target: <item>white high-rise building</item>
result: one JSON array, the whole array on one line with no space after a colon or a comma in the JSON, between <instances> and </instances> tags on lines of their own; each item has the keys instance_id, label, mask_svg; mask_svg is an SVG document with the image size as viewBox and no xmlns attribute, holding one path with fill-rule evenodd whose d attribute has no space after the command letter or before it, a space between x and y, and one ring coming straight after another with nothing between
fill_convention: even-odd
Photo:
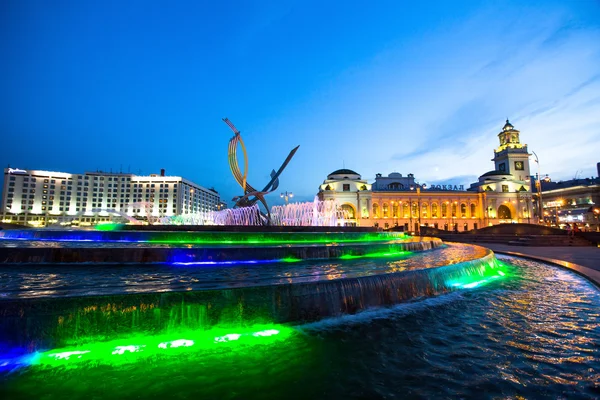
<instances>
[{"instance_id":1,"label":"white high-rise building","mask_svg":"<svg viewBox=\"0 0 600 400\"><path fill-rule=\"evenodd\" d=\"M145 220L156 218L205 212L218 210L221 206L219 194L213 189L208 189L178 176L165 176L162 169L160 175L138 176L131 174L99 172L87 172L83 174L5 168L1 215L2 222L34 226L45 226L62 222L83 225L88 225L112 220L116 216L120 215L129 219Z\"/></svg>"}]
</instances>

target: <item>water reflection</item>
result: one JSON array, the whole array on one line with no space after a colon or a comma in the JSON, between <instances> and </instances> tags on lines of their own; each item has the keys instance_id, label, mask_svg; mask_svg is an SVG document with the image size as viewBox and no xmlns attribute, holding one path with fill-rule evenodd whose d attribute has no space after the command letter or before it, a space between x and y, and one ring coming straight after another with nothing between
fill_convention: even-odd
<instances>
[{"instance_id":1,"label":"water reflection","mask_svg":"<svg viewBox=\"0 0 600 400\"><path fill-rule=\"evenodd\" d=\"M337 261L325 260L288 263L276 263L223 266L181 267L174 268L167 265L94 265L90 264L37 266L29 265L4 266L0 273L0 296L7 298L56 297L93 294L139 293L227 288L262 285L326 281L344 278L362 277L450 265L484 257L488 252L481 247L453 244L445 247L421 253L403 254L389 258L360 259Z\"/></svg>"}]
</instances>

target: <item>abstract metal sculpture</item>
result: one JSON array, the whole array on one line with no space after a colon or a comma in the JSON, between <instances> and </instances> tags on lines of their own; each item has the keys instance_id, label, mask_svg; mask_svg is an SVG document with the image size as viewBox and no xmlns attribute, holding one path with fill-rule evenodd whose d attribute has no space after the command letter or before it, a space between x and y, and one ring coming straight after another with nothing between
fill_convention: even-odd
<instances>
[{"instance_id":1,"label":"abstract metal sculpture","mask_svg":"<svg viewBox=\"0 0 600 400\"><path fill-rule=\"evenodd\" d=\"M273 169L270 175L271 179L261 191L257 190L247 182L248 166L248 159L245 146L240 132L227 117L222 120L233 130L234 136L229 140L228 154L229 164L234 177L243 190L244 195L234 197L232 200L236 202L234 207L250 207L260 201L266 210L265 221L266 225L271 224L270 211L264 196L273 191L277 190L279 183L279 176L292 158L299 147L297 146L291 150L289 154L277 172ZM243 152L244 162L243 174L240 169L237 157L237 151L238 143L240 144Z\"/></svg>"}]
</instances>

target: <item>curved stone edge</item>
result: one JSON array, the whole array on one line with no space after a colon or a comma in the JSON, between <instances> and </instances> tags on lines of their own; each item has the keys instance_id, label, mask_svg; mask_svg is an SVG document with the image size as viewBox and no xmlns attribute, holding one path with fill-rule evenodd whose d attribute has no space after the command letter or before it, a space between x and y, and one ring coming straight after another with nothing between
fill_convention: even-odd
<instances>
[{"instance_id":1,"label":"curved stone edge","mask_svg":"<svg viewBox=\"0 0 600 400\"><path fill-rule=\"evenodd\" d=\"M562 260L547 257L535 256L517 252L507 251L492 251L497 254L502 254L519 257L536 261L540 261L557 266L575 273L585 278L600 289L600 271L574 263Z\"/></svg>"}]
</instances>

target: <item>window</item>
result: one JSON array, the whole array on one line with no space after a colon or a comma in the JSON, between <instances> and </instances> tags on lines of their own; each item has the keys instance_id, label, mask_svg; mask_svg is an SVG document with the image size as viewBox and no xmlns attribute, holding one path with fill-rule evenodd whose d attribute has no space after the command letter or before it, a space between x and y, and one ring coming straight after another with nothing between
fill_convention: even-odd
<instances>
[{"instance_id":1,"label":"window","mask_svg":"<svg viewBox=\"0 0 600 400\"><path fill-rule=\"evenodd\" d=\"M409 218L409 204L406 202L403 204L402 211L403 218Z\"/></svg>"},{"instance_id":2,"label":"window","mask_svg":"<svg viewBox=\"0 0 600 400\"><path fill-rule=\"evenodd\" d=\"M504 171L506 170L506 166L505 163L501 163L500 165L499 163L499 171Z\"/></svg>"},{"instance_id":3,"label":"window","mask_svg":"<svg viewBox=\"0 0 600 400\"><path fill-rule=\"evenodd\" d=\"M442 203L441 210L441 214L442 218L447 218L447 203ZM447 228L446 229L447 231Z\"/></svg>"},{"instance_id":4,"label":"window","mask_svg":"<svg viewBox=\"0 0 600 400\"><path fill-rule=\"evenodd\" d=\"M376 203L374 203L373 206L373 216L374 218L378 218L379 216L379 205Z\"/></svg>"},{"instance_id":5,"label":"window","mask_svg":"<svg viewBox=\"0 0 600 400\"><path fill-rule=\"evenodd\" d=\"M383 217L386 218L388 217L388 204L386 203L384 203L382 207L382 209Z\"/></svg>"},{"instance_id":6,"label":"window","mask_svg":"<svg viewBox=\"0 0 600 400\"><path fill-rule=\"evenodd\" d=\"M470 206L470 215L471 217L475 217L476 215L476 206L473 202Z\"/></svg>"},{"instance_id":7,"label":"window","mask_svg":"<svg viewBox=\"0 0 600 400\"><path fill-rule=\"evenodd\" d=\"M462 218L466 218L467 210L467 205L465 203L461 203L460 209L461 215Z\"/></svg>"},{"instance_id":8,"label":"window","mask_svg":"<svg viewBox=\"0 0 600 400\"><path fill-rule=\"evenodd\" d=\"M438 207L437 203L433 203L431 206L431 212L432 218L437 218L438 216Z\"/></svg>"},{"instance_id":9,"label":"window","mask_svg":"<svg viewBox=\"0 0 600 400\"><path fill-rule=\"evenodd\" d=\"M502 185L502 192L509 192L509 186L507 185Z\"/></svg>"},{"instance_id":10,"label":"window","mask_svg":"<svg viewBox=\"0 0 600 400\"><path fill-rule=\"evenodd\" d=\"M350 184L343 184L343 191L350 191Z\"/></svg>"}]
</instances>

